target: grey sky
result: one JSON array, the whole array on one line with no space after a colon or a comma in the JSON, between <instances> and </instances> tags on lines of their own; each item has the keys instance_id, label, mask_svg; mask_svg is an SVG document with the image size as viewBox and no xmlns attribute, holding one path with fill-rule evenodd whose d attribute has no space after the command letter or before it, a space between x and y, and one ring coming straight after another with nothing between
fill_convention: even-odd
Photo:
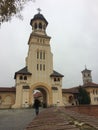
<instances>
[{"instance_id":1,"label":"grey sky","mask_svg":"<svg viewBox=\"0 0 98 130\"><path fill-rule=\"evenodd\" d=\"M25 66L25 58L27 55L28 48L28 44L27 43L31 32L30 19L37 13L36 9L40 7L42 10L41 14L42 13L49 23L47 29L47 34L52 37L51 42L51 50L53 54L54 66L54 70L58 71L64 75L63 82L63 87L66 88L76 86L82 84L82 77L81 72L84 68L86 63L87 68L91 70L92 70L92 72L93 82L98 83L98 0L36 0L36 2L34 3L28 3L22 12L24 18L23 22L15 17L11 22L3 24L0 29L0 87L7 87L14 86L15 82L13 76L14 78L14 73L19 70Z\"/></svg>"}]
</instances>

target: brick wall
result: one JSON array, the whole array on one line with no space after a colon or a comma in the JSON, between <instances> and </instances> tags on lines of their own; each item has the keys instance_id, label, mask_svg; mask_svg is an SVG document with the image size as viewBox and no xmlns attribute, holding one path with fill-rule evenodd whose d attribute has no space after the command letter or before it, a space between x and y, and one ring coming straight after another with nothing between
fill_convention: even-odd
<instances>
[{"instance_id":1,"label":"brick wall","mask_svg":"<svg viewBox=\"0 0 98 130\"><path fill-rule=\"evenodd\" d=\"M75 111L81 114L86 114L91 116L95 116L98 117L98 105L81 105L79 106L66 106L65 108L69 110Z\"/></svg>"}]
</instances>

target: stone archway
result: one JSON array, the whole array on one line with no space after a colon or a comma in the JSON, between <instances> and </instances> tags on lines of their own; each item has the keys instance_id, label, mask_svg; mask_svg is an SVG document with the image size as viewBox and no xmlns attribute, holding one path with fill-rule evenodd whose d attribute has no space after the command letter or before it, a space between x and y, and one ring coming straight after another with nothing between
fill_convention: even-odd
<instances>
[{"instance_id":1,"label":"stone archway","mask_svg":"<svg viewBox=\"0 0 98 130\"><path fill-rule=\"evenodd\" d=\"M34 98L38 98L40 100L41 104L41 106L45 107L43 108L47 107L48 101L48 94L46 90L41 86L39 86L34 90L38 92L37 93L39 92L41 96L37 97L39 96L34 97L34 94L32 95L33 97L32 101ZM36 93L36 92L35 91L35 93Z\"/></svg>"},{"instance_id":2,"label":"stone archway","mask_svg":"<svg viewBox=\"0 0 98 130\"><path fill-rule=\"evenodd\" d=\"M30 96L29 101L29 105L30 103L31 107L34 101L33 94L32 96L34 89L35 91L35 89L40 91L42 93L43 97L43 102L48 106L52 105L52 92L50 86L46 85L48 84L41 83L37 83L37 84L32 85L30 89L30 91L29 98Z\"/></svg>"}]
</instances>

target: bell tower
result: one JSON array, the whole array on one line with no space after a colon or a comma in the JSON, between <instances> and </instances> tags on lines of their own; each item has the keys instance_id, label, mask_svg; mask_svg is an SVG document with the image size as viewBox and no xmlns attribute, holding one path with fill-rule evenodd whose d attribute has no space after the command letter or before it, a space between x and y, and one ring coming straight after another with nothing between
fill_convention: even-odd
<instances>
[{"instance_id":1,"label":"bell tower","mask_svg":"<svg viewBox=\"0 0 98 130\"><path fill-rule=\"evenodd\" d=\"M83 83L84 84L89 83L87 82L92 82L92 79L91 70L88 70L85 65L85 69L80 73L82 73Z\"/></svg>"},{"instance_id":2,"label":"bell tower","mask_svg":"<svg viewBox=\"0 0 98 130\"><path fill-rule=\"evenodd\" d=\"M41 35L46 35L46 28L48 24L47 20L44 18L44 16L40 13L41 9L38 8L38 14L35 15L33 19L32 18L30 24L32 27L32 29L34 33Z\"/></svg>"},{"instance_id":3,"label":"bell tower","mask_svg":"<svg viewBox=\"0 0 98 130\"><path fill-rule=\"evenodd\" d=\"M26 59L26 65L28 68L28 72L29 70L32 74L32 79L31 79L33 83L38 81L39 79L39 82L46 82L50 83L50 79L46 80L47 75L48 77L53 71L53 54L51 52L50 41L51 37L49 37L46 33L46 28L48 24L47 20L44 17L40 12L40 9L37 10L39 10L38 14L34 15L33 19L31 19L30 24L32 27L32 34L31 32L30 37L28 43L29 46L28 55Z\"/></svg>"},{"instance_id":4,"label":"bell tower","mask_svg":"<svg viewBox=\"0 0 98 130\"><path fill-rule=\"evenodd\" d=\"M28 43L29 48L28 49L28 53L26 59L26 66L20 70L16 72L15 71L15 76L14 76L16 84L16 101L14 106L13 107L13 108L17 108L26 107L32 106L33 100L34 102L34 97L32 96L35 89L36 90L42 91L41 92L43 96L43 101L46 105L47 106L60 104L58 105L62 106L62 79L63 75L53 70L53 55L51 51L50 41L51 37L47 35L46 30L48 23L44 16L39 12L42 10L38 9L38 13L34 15L35 16L31 19L30 24L32 28L32 31L29 38Z\"/></svg>"}]
</instances>

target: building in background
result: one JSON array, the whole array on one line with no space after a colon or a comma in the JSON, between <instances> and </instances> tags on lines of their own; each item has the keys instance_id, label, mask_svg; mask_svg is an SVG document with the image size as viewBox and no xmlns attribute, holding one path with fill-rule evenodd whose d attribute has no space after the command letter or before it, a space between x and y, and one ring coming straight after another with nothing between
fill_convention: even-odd
<instances>
[{"instance_id":1,"label":"building in background","mask_svg":"<svg viewBox=\"0 0 98 130\"><path fill-rule=\"evenodd\" d=\"M91 101L91 105L98 105L98 84L97 84L93 82L92 83L92 79L91 70L88 70L85 66L85 69L81 72L82 74L83 85L81 85L67 89L62 89L63 99L63 103L66 105L77 105L78 103L78 96L79 92L78 89L80 86L85 89L86 89L86 90L88 93L90 97Z\"/></svg>"}]
</instances>

